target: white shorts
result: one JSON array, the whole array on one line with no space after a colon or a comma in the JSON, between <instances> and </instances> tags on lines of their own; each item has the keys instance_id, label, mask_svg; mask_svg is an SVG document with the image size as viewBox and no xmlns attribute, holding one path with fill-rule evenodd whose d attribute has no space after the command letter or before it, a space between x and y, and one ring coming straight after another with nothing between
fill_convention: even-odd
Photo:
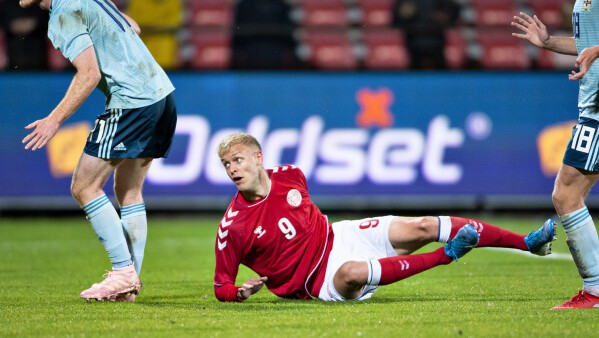
<instances>
[{"instance_id":1,"label":"white shorts","mask_svg":"<svg viewBox=\"0 0 599 338\"><path fill-rule=\"evenodd\" d=\"M369 261L397 255L392 246L389 239L389 232L390 224L394 216L385 216L352 221L342 221L331 224L334 235L333 245L329 257L326 269L324 282L318 296L319 299L326 301L342 301L347 300L335 290L333 282L333 277L343 263L350 261ZM362 300L370 298L379 285L366 285L360 296L354 300Z\"/></svg>"}]
</instances>

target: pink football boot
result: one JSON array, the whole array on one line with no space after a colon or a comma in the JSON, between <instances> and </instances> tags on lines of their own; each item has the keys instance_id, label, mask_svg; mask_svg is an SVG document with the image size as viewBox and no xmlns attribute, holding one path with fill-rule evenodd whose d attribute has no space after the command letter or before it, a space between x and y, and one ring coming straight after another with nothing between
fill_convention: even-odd
<instances>
[{"instance_id":1,"label":"pink football boot","mask_svg":"<svg viewBox=\"0 0 599 338\"><path fill-rule=\"evenodd\" d=\"M80 297L88 301L94 299L98 301L109 300L116 300L119 295L137 294L140 290L142 285L140 280L136 272L133 263L125 268L111 271L104 275L105 278L102 282L94 284L88 289L83 291L80 295Z\"/></svg>"}]
</instances>

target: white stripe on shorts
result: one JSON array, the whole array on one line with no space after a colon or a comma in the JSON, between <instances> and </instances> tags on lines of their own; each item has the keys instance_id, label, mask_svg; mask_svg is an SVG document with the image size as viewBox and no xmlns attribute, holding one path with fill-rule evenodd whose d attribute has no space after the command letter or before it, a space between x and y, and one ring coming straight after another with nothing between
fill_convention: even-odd
<instances>
[{"instance_id":1,"label":"white stripe on shorts","mask_svg":"<svg viewBox=\"0 0 599 338\"><path fill-rule=\"evenodd\" d=\"M597 159L599 147L597 147L597 140L599 136L599 133L597 129L595 129L595 134L593 138L592 143L587 161L585 165L585 170L587 170L592 171L597 161Z\"/></svg>"},{"instance_id":2,"label":"white stripe on shorts","mask_svg":"<svg viewBox=\"0 0 599 338\"><path fill-rule=\"evenodd\" d=\"M110 150L112 146L112 142L118 126L118 122L122 114L122 110L116 108L111 110L111 116L107 121L107 125L105 129L106 130L105 135L102 136L101 144L99 148L98 157L106 159L110 159Z\"/></svg>"},{"instance_id":3,"label":"white stripe on shorts","mask_svg":"<svg viewBox=\"0 0 599 338\"><path fill-rule=\"evenodd\" d=\"M110 109L110 117L106 120L106 124L104 127L103 133L100 137L100 143L98 151L98 157L103 158L105 157L105 151L107 140L107 134L108 136L111 131L112 125L112 118L114 115L114 109Z\"/></svg>"}]
</instances>

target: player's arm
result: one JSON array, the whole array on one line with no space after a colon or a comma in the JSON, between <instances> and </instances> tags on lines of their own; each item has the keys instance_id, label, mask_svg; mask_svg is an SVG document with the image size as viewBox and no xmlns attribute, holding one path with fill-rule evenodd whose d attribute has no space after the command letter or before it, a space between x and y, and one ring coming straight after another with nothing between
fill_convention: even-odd
<instances>
[{"instance_id":1,"label":"player's arm","mask_svg":"<svg viewBox=\"0 0 599 338\"><path fill-rule=\"evenodd\" d=\"M61 101L51 113L46 117L32 123L24 128L34 130L23 139L22 143L26 143L25 149L35 150L45 146L50 139L56 134L61 124L76 112L78 108L82 105L99 83L101 76L96 58L95 49L91 46L82 52L73 60L73 64L76 69L74 77L65 95Z\"/></svg>"},{"instance_id":2,"label":"player's arm","mask_svg":"<svg viewBox=\"0 0 599 338\"><path fill-rule=\"evenodd\" d=\"M511 24L513 26L520 30L522 33L512 33L513 36L519 38L527 40L535 46L549 50L556 53L571 55L577 55L577 50L574 37L550 36L545 25L540 20L535 14L532 18L525 13L521 12L519 16L515 16Z\"/></svg>"},{"instance_id":3,"label":"player's arm","mask_svg":"<svg viewBox=\"0 0 599 338\"><path fill-rule=\"evenodd\" d=\"M215 264L214 287L215 296L219 301L228 302L242 302L247 298L238 293L242 287L234 285L236 280L242 257L243 248L241 243L245 242L242 235L238 233L232 218L237 214L229 208L219 225L215 246ZM235 240L239 237L239 241Z\"/></svg>"},{"instance_id":4,"label":"player's arm","mask_svg":"<svg viewBox=\"0 0 599 338\"><path fill-rule=\"evenodd\" d=\"M121 14L128 22L137 34L139 34L141 33L141 29L137 22L130 17L124 13L121 12Z\"/></svg>"}]
</instances>

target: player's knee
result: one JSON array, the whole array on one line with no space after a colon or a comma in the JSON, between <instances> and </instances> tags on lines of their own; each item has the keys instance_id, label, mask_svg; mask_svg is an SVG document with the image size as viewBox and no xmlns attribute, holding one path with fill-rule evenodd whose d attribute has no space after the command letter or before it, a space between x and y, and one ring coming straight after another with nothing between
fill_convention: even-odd
<instances>
[{"instance_id":1,"label":"player's knee","mask_svg":"<svg viewBox=\"0 0 599 338\"><path fill-rule=\"evenodd\" d=\"M338 270L337 274L344 283L356 287L360 287L364 285L368 277L367 265L363 262L357 262L351 261L343 264Z\"/></svg>"},{"instance_id":2,"label":"player's knee","mask_svg":"<svg viewBox=\"0 0 599 338\"><path fill-rule=\"evenodd\" d=\"M438 231L438 217L424 216L422 217L415 217L409 222L411 227L411 232L417 239L421 241L425 241L430 240L436 238Z\"/></svg>"},{"instance_id":3,"label":"player's knee","mask_svg":"<svg viewBox=\"0 0 599 338\"><path fill-rule=\"evenodd\" d=\"M565 189L555 188L552 193L552 202L558 213L562 213L571 211L577 209L579 206L584 204L584 196L576 196L576 194L569 192Z\"/></svg>"},{"instance_id":4,"label":"player's knee","mask_svg":"<svg viewBox=\"0 0 599 338\"><path fill-rule=\"evenodd\" d=\"M115 184L113 188L114 188L115 197L116 197L120 205L129 205L143 202L142 192L141 189L124 188Z\"/></svg>"},{"instance_id":5,"label":"player's knee","mask_svg":"<svg viewBox=\"0 0 599 338\"><path fill-rule=\"evenodd\" d=\"M561 205L562 203L562 196L558 190L556 189L554 189L552 193L552 201L554 205L555 206L557 207Z\"/></svg>"},{"instance_id":6,"label":"player's knee","mask_svg":"<svg viewBox=\"0 0 599 338\"><path fill-rule=\"evenodd\" d=\"M75 200L80 201L82 200L83 191L83 187L79 184L78 184L73 180L71 183L70 190L71 194Z\"/></svg>"}]
</instances>

